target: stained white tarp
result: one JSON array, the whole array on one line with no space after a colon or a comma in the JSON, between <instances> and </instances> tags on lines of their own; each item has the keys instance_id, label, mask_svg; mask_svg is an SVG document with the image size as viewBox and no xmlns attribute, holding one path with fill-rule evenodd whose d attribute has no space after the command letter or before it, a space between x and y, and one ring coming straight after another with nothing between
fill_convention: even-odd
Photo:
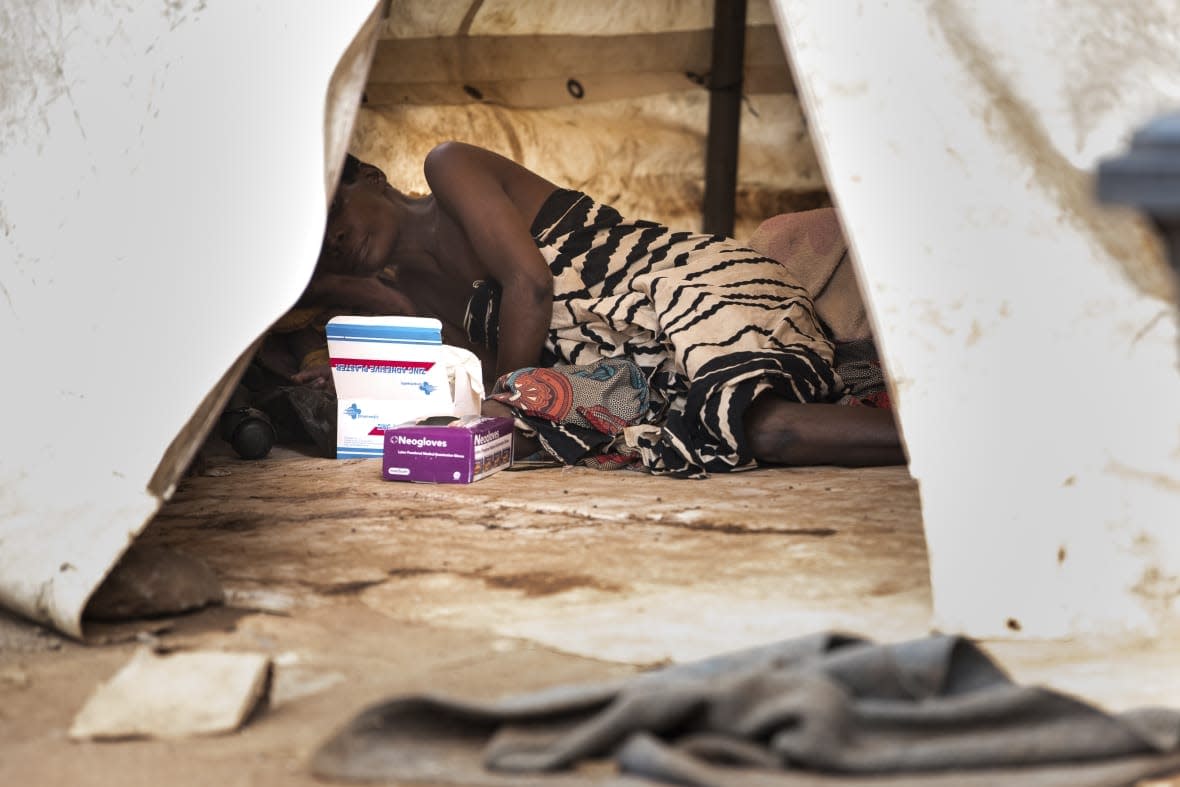
<instances>
[{"instance_id":1,"label":"stained white tarp","mask_svg":"<svg viewBox=\"0 0 1180 787\"><path fill-rule=\"evenodd\" d=\"M1097 204L1093 176L1098 160L1124 152L1132 132L1155 115L1180 108L1180 6L1170 0L1023 3L947 0L901 3L825 3L808 0L773 0L827 179L859 261L885 358L892 373L913 474L920 484L937 626L978 635L1062 635L1077 632L1150 632L1174 615L1180 589L1180 389L1176 349L1177 316L1169 274L1152 233L1130 211Z\"/></svg>"},{"instance_id":2,"label":"stained white tarp","mask_svg":"<svg viewBox=\"0 0 1180 787\"><path fill-rule=\"evenodd\" d=\"M156 510L190 459L228 392L219 382L275 318L295 301L311 274L323 229L329 161L339 161L348 139L380 19L375 0L308 2L197 0L166 3L48 3L20 0L0 8L0 288L0 349L7 368L0 425L0 604L76 635L88 596Z\"/></svg>"}]
</instances>

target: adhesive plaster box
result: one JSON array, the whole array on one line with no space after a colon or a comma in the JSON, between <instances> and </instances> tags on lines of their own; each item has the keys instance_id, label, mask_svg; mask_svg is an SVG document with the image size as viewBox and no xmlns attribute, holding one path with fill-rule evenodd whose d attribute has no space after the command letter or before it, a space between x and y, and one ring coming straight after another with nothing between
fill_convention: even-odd
<instances>
[{"instance_id":1,"label":"adhesive plaster box","mask_svg":"<svg viewBox=\"0 0 1180 787\"><path fill-rule=\"evenodd\" d=\"M385 431L383 477L387 480L394 480L430 483L471 483L512 465L513 419L504 417L465 416L447 424L435 425L420 423L399 425Z\"/></svg>"},{"instance_id":2,"label":"adhesive plaster box","mask_svg":"<svg viewBox=\"0 0 1180 787\"><path fill-rule=\"evenodd\" d=\"M384 451L384 433L390 427L429 416L478 415L483 394L482 375L478 358L467 350L442 344L440 320L430 318L341 316L331 319L326 327L328 349L338 404L336 458L381 457Z\"/></svg>"}]
</instances>

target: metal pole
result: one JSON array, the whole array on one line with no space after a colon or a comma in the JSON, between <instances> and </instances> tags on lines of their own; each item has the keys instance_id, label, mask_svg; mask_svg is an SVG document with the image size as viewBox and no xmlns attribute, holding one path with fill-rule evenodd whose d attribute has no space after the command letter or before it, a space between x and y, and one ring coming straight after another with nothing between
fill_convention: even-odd
<instances>
[{"instance_id":1,"label":"metal pole","mask_svg":"<svg viewBox=\"0 0 1180 787\"><path fill-rule=\"evenodd\" d=\"M706 233L733 236L741 110L747 1L743 0L715 0L712 46L712 65L709 79L710 101L705 173L705 191L703 205L703 229Z\"/></svg>"}]
</instances>

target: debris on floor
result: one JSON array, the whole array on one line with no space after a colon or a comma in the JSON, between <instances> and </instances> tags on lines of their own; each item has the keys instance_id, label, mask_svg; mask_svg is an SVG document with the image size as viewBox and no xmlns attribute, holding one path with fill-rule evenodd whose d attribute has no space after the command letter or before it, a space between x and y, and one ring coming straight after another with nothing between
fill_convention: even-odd
<instances>
[{"instance_id":1,"label":"debris on floor","mask_svg":"<svg viewBox=\"0 0 1180 787\"><path fill-rule=\"evenodd\" d=\"M219 579L205 563L196 558L169 548L137 543L131 546L88 602L84 615L89 620L122 620L176 614L223 602L224 594Z\"/></svg>"},{"instance_id":2,"label":"debris on floor","mask_svg":"<svg viewBox=\"0 0 1180 787\"><path fill-rule=\"evenodd\" d=\"M98 688L75 718L68 735L73 740L112 740L132 738L181 738L230 732L238 729L265 700L269 690L271 663L269 656L256 653L197 651L161 655L147 647L137 650L131 660L109 681Z\"/></svg>"}]
</instances>

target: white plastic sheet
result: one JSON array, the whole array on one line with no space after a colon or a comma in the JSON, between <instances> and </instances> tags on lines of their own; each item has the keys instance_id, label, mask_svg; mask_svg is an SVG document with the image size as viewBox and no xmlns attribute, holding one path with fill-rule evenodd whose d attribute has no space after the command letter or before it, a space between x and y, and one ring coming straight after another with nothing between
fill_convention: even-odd
<instances>
[{"instance_id":1,"label":"white plastic sheet","mask_svg":"<svg viewBox=\"0 0 1180 787\"><path fill-rule=\"evenodd\" d=\"M1058 636L1084 632L1152 632L1173 615L1180 590L1180 376L1177 371L1175 300L1155 239L1129 212L1099 206L1093 196L1092 172L1100 157L1120 154L1137 126L1180 103L1180 12L1174 2L982 3L953 0L899 3L827 3L810 0L772 0L826 177L858 259L881 346L891 372L913 473L920 485L937 626L978 636Z\"/></svg>"},{"instance_id":2,"label":"white plastic sheet","mask_svg":"<svg viewBox=\"0 0 1180 787\"><path fill-rule=\"evenodd\" d=\"M51 3L20 0L0 7L0 77L6 89L0 115L0 343L7 367L0 434L0 604L78 636L85 601L167 495L228 392L217 384L264 330L295 301L310 276L322 234L327 185L348 141L380 15L375 1L303 2L212 0L137 5L113 2Z\"/></svg>"}]
</instances>

